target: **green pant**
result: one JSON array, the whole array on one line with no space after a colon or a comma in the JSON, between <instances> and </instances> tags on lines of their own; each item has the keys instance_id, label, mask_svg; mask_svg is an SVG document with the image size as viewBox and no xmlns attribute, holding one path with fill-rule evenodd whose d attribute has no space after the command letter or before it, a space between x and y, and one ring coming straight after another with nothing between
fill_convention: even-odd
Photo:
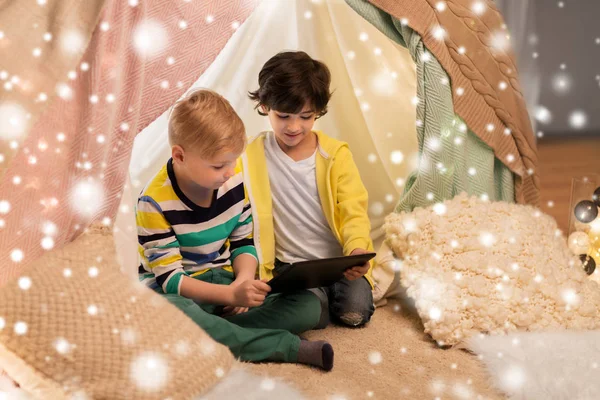
<instances>
[{"instance_id":1,"label":"green pant","mask_svg":"<svg viewBox=\"0 0 600 400\"><path fill-rule=\"evenodd\" d=\"M265 360L289 362L296 362L300 339L296 334L312 329L318 324L321 312L320 302L316 295L308 291L301 291L288 294L278 294L268 295L263 304L244 313L225 318L214 314L221 308L215 305L197 303L190 299L174 294L163 295L168 301L177 307L208 333L216 341L228 347L234 355L244 361L261 361ZM234 280L234 273L218 268L210 270L195 278L210 283L228 285Z\"/></svg>"}]
</instances>

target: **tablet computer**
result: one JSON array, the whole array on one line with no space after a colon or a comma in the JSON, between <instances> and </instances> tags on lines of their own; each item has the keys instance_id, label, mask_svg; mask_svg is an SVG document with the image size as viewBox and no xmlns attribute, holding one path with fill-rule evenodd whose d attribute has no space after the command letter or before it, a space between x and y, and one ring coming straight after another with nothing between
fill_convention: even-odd
<instances>
[{"instance_id":1,"label":"tablet computer","mask_svg":"<svg viewBox=\"0 0 600 400\"><path fill-rule=\"evenodd\" d=\"M291 291L329 286L343 278L345 270L353 267L362 265L376 256L376 252L364 254L313 260L287 264L277 268L277 275L267 283L272 288L271 293L291 292Z\"/></svg>"}]
</instances>

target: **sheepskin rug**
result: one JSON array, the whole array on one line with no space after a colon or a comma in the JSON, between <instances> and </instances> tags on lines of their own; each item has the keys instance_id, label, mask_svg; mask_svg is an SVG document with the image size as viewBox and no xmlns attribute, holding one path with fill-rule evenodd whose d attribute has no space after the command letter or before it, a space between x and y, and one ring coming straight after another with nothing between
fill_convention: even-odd
<instances>
[{"instance_id":1,"label":"sheepskin rug","mask_svg":"<svg viewBox=\"0 0 600 400\"><path fill-rule=\"evenodd\" d=\"M478 335L468 340L467 346L471 351L477 354L491 376L494 385L508 395L511 400L547 399L560 400L595 400L599 398L600 390L600 331L595 331L580 332L524 333L490 337Z\"/></svg>"},{"instance_id":2,"label":"sheepskin rug","mask_svg":"<svg viewBox=\"0 0 600 400\"><path fill-rule=\"evenodd\" d=\"M578 258L569 251L565 237L558 229L555 220L533 207L500 202L489 202L463 193L450 200L425 208L417 208L410 213L390 214L385 221L386 241L398 258L396 269L400 271L400 283L414 300L426 332L441 345L453 345L480 332L497 334L520 330L538 330L567 328L581 330L594 329L600 327L600 286L586 275Z\"/></svg>"},{"instance_id":3,"label":"sheepskin rug","mask_svg":"<svg viewBox=\"0 0 600 400\"><path fill-rule=\"evenodd\" d=\"M277 400L281 399L292 400L305 400L305 397L298 391L288 384L280 379L263 376L259 376L247 370L241 365L231 369L227 378L221 380L207 393L196 400L238 400L242 399L253 400Z\"/></svg>"},{"instance_id":4,"label":"sheepskin rug","mask_svg":"<svg viewBox=\"0 0 600 400\"><path fill-rule=\"evenodd\" d=\"M267 376L259 376L247 370L240 362L238 365L231 369L226 379L220 379L215 386L202 396L195 399L198 400L237 400L241 399L250 400L277 400L281 399L292 400L305 400L305 397L298 391L288 384L277 378L271 378ZM0 400L34 400L34 397L17 387L14 382L0 370Z\"/></svg>"}]
</instances>

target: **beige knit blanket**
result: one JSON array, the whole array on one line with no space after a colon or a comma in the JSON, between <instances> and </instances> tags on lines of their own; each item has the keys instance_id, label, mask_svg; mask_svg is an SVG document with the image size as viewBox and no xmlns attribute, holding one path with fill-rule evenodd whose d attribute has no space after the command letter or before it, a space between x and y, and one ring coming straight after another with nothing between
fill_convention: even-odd
<instances>
[{"instance_id":1,"label":"beige knit blanket","mask_svg":"<svg viewBox=\"0 0 600 400\"><path fill-rule=\"evenodd\" d=\"M510 47L509 33L506 29L502 16L492 0L485 0L482 14L478 14L473 9L474 0L415 0L409 1L387 0L368 0L374 5L398 19L405 22L422 36L425 45L439 61L451 78L455 111L466 123L472 131L494 150L496 156L516 174L515 187L516 202L521 203L539 205L539 179L536 171L537 161L536 143L519 80L515 57Z\"/></svg>"},{"instance_id":2,"label":"beige knit blanket","mask_svg":"<svg viewBox=\"0 0 600 400\"><path fill-rule=\"evenodd\" d=\"M163 298L120 272L116 257L113 238L108 228L92 227L89 231L61 249L49 252L25 268L20 278L11 281L0 290L0 367L35 399L99 399L113 400L124 399L156 400L168 398L175 400L194 399L206 392L228 373L235 360L228 348L216 342L187 316Z\"/></svg>"}]
</instances>

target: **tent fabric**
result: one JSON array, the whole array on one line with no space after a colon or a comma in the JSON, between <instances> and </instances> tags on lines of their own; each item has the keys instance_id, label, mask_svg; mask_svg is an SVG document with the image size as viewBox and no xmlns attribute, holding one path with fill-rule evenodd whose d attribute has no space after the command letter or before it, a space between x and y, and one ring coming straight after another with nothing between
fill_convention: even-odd
<instances>
[{"instance_id":1,"label":"tent fabric","mask_svg":"<svg viewBox=\"0 0 600 400\"><path fill-rule=\"evenodd\" d=\"M116 213L124 185L134 136L168 109L210 65L235 31L257 6L259 0L206 2L124 1L107 0L100 16L87 13L87 17L102 22L95 27L78 69L67 77L57 96L49 93L43 115L30 117L31 130L0 181L0 233L1 261L0 285L19 272L20 266L37 258L47 247L59 247L71 241L95 219L110 224ZM533 201L535 196L535 144L532 135L525 134L530 126L522 121L525 109L502 108L502 104L521 105L514 64L510 55L494 53L480 43L489 32L488 26L497 26L502 20L496 12L476 18L458 1L448 1L448 14L440 14L440 22L450 27L446 41L437 41L430 31L435 20L430 2L396 2L372 1L374 5L395 16L408 15L409 26L422 36L424 44L447 72L453 88L464 87L464 95L453 94L454 110L504 163L508 155L515 159L507 166L516 174L515 193L517 201ZM343 43L349 29L357 29L361 23L327 25L326 21L335 21L346 4L333 1L297 2L283 11L293 12L311 22L322 41L307 41L298 22L289 28L296 30L298 48L317 53L334 69L347 67L348 73L336 75L342 84L334 96L340 102L321 123L332 126L328 133L340 132L359 160L373 164L360 169L372 173L366 181L375 200L369 208L375 226L379 225L396 195L399 166L405 170L408 164L390 162L390 152L399 140L417 141L417 135L388 129L384 122L415 128L388 118L390 109L371 107L358 93L357 82L369 83L383 93L377 100L397 104L386 90L394 82L365 75L358 58L348 55L374 51L371 41L349 51L347 43L332 51L328 44L335 40ZM457 47L453 41L457 16L472 22L464 36L467 49L484 48L480 58L456 61ZM511 89L498 94L491 78L506 79ZM403 54L378 46L378 55ZM512 135L497 134L504 124L512 130ZM307 7L329 11L324 14L310 14ZM382 137L360 135L361 131L377 132ZM486 61L490 66L486 69L474 64ZM336 113L345 114L345 118L328 118ZM231 64L227 69L230 73L240 69ZM262 65L259 59L249 59L253 65ZM252 38L244 38L244 44L252 43ZM268 36L262 36L264 42L272 39ZM353 12L357 20L366 21Z\"/></svg>"},{"instance_id":2,"label":"tent fabric","mask_svg":"<svg viewBox=\"0 0 600 400\"><path fill-rule=\"evenodd\" d=\"M0 83L4 89L0 91L0 180L17 151L17 145L22 142L28 133L28 129L37 119L56 95L56 85L67 79L68 72L76 69L100 17L105 0L91 0L83 2L76 0L46 2L6 1L0 5Z\"/></svg>"},{"instance_id":3,"label":"tent fabric","mask_svg":"<svg viewBox=\"0 0 600 400\"><path fill-rule=\"evenodd\" d=\"M224 0L208 2L134 1L108 0L98 21L107 23L96 25L73 81L63 77L68 88L61 91L62 97L54 96L31 128L0 182L0 249L0 285L19 273L24 264L34 260L53 245L56 249L73 240L94 220L110 222L116 213L127 174L134 136L166 110L202 73L212 62L237 28L255 8L258 2L253 0ZM85 7L77 8L91 23ZM16 64L15 69L25 67Z\"/></svg>"},{"instance_id":4,"label":"tent fabric","mask_svg":"<svg viewBox=\"0 0 600 400\"><path fill-rule=\"evenodd\" d=\"M490 200L514 202L514 184L513 173L494 156L494 151L469 129L465 123L454 113L452 94L449 78L438 61L427 50L420 35L405 24L396 19L392 21L376 8L359 0L347 0L348 4L366 19L393 40L408 48L417 66L417 97L419 101L417 105L417 134L419 143L420 161L419 169L411 174L405 187L404 193L396 207L396 212L409 211L418 206L424 206L452 198L463 191L473 195L486 195Z\"/></svg>"},{"instance_id":5,"label":"tent fabric","mask_svg":"<svg viewBox=\"0 0 600 400\"><path fill-rule=\"evenodd\" d=\"M500 13L493 2L485 2L483 12L479 15L472 10L472 2L468 0L446 0L439 9L436 2L420 1L373 0L369 2L353 0L349 2L360 15L375 15L382 20L387 20L387 24L401 30L403 25L407 25L422 37L424 45L439 62L450 77L455 112L463 119L471 130L493 149L497 158L515 173L515 196L517 203L539 204L539 181L536 170L537 154L535 139L518 79L515 57L509 47L508 33ZM395 32L394 37L402 36L402 32Z\"/></svg>"},{"instance_id":6,"label":"tent fabric","mask_svg":"<svg viewBox=\"0 0 600 400\"><path fill-rule=\"evenodd\" d=\"M248 91L257 89L259 72L265 62L278 52L285 50L303 50L313 57L326 63L331 72L333 94L326 115L316 121L315 128L348 143L369 194L369 216L371 220L373 238L377 239L385 216L394 210L395 203L401 195L406 177L417 168L418 146L415 122L417 109L411 101L416 94L417 75L415 65L407 49L394 43L346 4L337 0L322 0L318 2L307 0L288 0L284 2L261 2L252 14L236 32L211 65L189 90L202 87L212 89L226 97L243 120L249 138L270 128L268 118L259 115L254 108L255 104L248 98ZM130 169L133 196L137 196L141 189L170 157L171 151L167 138L168 111L137 135L133 148ZM123 206L131 209L138 197L133 197ZM120 233L127 232L128 224L123 223Z\"/></svg>"}]
</instances>

